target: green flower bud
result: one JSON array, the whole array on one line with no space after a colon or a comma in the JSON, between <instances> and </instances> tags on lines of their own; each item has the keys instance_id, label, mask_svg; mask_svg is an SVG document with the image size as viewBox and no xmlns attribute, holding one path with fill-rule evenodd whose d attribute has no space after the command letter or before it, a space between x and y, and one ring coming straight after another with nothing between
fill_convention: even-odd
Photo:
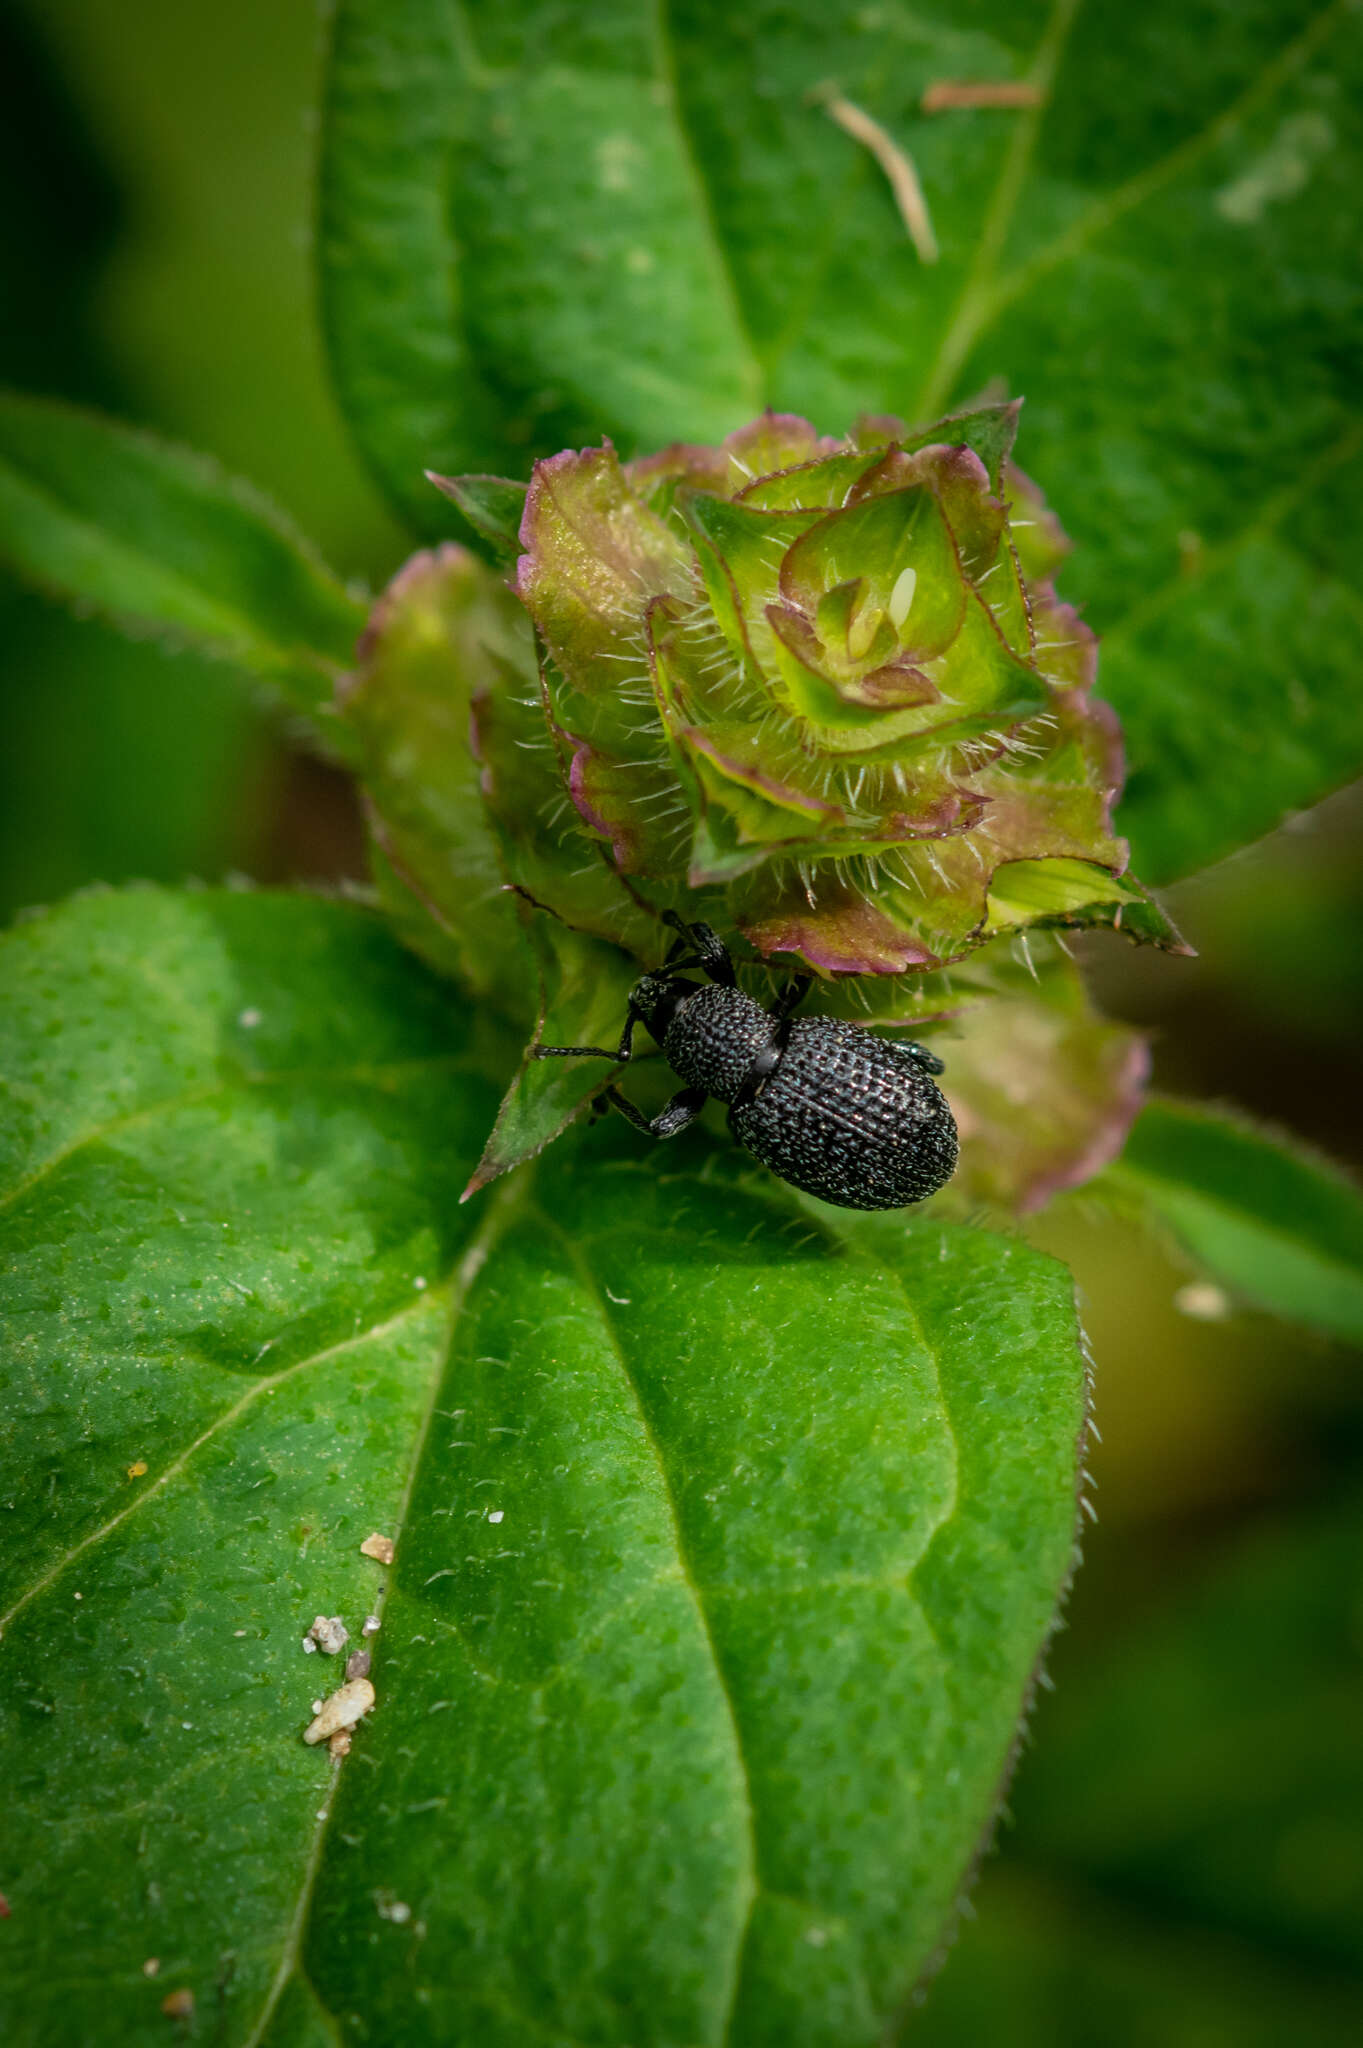
<instances>
[{"instance_id":1,"label":"green flower bud","mask_svg":"<svg viewBox=\"0 0 1363 2048\"><path fill-rule=\"evenodd\" d=\"M707 920L734 941L755 994L801 961L821 978L810 1005L875 1023L941 1023L965 1142L958 1192L1023 1209L1091 1172L1119 1141L1139 1094L1139 1043L1089 1012L1073 967L1047 940L1040 982L1026 940L1032 928L1103 924L1178 947L1177 935L1126 869L1126 849L1110 827L1123 764L1115 716L1093 696L1095 639L1051 581L1069 545L1037 488L1009 463L1018 407L990 406L911 432L895 419L865 419L843 440L822 439L805 421L769 413L714 448L681 445L623 465L609 445L541 460L528 487L497 478L436 479L499 561L502 574L453 543L413 558L379 601L340 707L358 738L378 889L404 937L520 1027L556 1043L606 1043L638 964L654 966L666 948L665 908ZM527 1060L512 1087L474 1186L546 1144L600 1087L600 1070ZM1013 1050L1031 1047L1024 1089Z\"/></svg>"},{"instance_id":2,"label":"green flower bud","mask_svg":"<svg viewBox=\"0 0 1363 2048\"><path fill-rule=\"evenodd\" d=\"M1049 581L1068 544L1035 489L1006 465L1018 408L1001 405L909 434L897 420L864 421L846 441L827 440L801 419L768 414L715 448L681 446L623 465L609 445L537 464L521 518L514 587L535 626L549 751L542 756L541 804L566 794L572 823L635 900L657 905L708 897L703 913L765 955L795 956L822 974L889 975L940 967L999 933L1051 923L1124 923L1141 936L1170 937L1154 905L1126 876L1127 847L1111 833L1111 807L1123 773L1114 715L1093 697L1095 639ZM548 906L573 917L550 884Z\"/></svg>"}]
</instances>

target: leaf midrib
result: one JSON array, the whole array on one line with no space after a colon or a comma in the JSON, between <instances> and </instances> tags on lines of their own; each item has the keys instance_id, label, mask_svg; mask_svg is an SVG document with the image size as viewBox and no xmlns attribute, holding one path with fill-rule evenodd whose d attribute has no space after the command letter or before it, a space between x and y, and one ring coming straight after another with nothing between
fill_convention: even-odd
<instances>
[{"instance_id":1,"label":"leaf midrib","mask_svg":"<svg viewBox=\"0 0 1363 2048\"><path fill-rule=\"evenodd\" d=\"M752 1916L760 1890L755 1808L750 1771L738 1716L719 1653L706 1600L689 1553L666 1459L655 1433L641 1387L631 1368L607 1301L577 1242L552 1218L538 1210L544 1231L556 1239L589 1299L635 1405L643 1438L654 1461L672 1530L673 1545L682 1580L690 1594L729 1727L734 1758L742 1790L742 1820L746 1851L735 1900L736 1935L720 2040L729 2041Z\"/></svg>"},{"instance_id":2,"label":"leaf midrib","mask_svg":"<svg viewBox=\"0 0 1363 2048\"><path fill-rule=\"evenodd\" d=\"M401 1543L434 1417L454 1331L466 1300L495 1243L525 1203L530 1177L524 1176L504 1185L490 1203L481 1227L465 1251L448 1286L448 1309L444 1339L431 1372L427 1399L417 1427L393 1526L394 1547ZM280 1959L259 2017L242 2048L258 2048L289 1980L296 1972L306 1979L319 2007L334 2030L337 2025L311 1978L302 1959L311 1906L341 1772L340 1759L333 1759L326 1792L321 1803L295 1909L287 1931ZM375 1599L373 1611L381 1621L394 1579L391 1570ZM401 1313L407 1316L417 1311L415 1306Z\"/></svg>"}]
</instances>

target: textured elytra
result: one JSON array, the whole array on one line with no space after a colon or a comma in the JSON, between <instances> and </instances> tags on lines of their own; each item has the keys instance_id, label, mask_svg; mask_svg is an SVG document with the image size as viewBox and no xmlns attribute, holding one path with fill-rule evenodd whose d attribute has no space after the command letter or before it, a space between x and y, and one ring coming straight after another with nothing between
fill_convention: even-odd
<instances>
[{"instance_id":1,"label":"textured elytra","mask_svg":"<svg viewBox=\"0 0 1363 2048\"><path fill-rule=\"evenodd\" d=\"M957 1163L958 1141L952 1113L942 1093L905 1048L836 1018L797 1018L778 1066L752 1102L731 1114L733 1133L765 1166L792 1185L838 1206L864 1210L897 1208L925 1199L948 1181Z\"/></svg>"}]
</instances>

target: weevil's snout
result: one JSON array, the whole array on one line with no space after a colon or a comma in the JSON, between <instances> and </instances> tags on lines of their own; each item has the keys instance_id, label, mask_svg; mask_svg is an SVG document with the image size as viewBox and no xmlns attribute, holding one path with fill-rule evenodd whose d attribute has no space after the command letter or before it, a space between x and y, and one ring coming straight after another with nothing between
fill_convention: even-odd
<instances>
[{"instance_id":1,"label":"weevil's snout","mask_svg":"<svg viewBox=\"0 0 1363 2048\"><path fill-rule=\"evenodd\" d=\"M655 1041L660 1045L680 1003L695 992L694 985L680 977L663 974L647 974L637 982L630 996L630 1008L642 1021Z\"/></svg>"}]
</instances>

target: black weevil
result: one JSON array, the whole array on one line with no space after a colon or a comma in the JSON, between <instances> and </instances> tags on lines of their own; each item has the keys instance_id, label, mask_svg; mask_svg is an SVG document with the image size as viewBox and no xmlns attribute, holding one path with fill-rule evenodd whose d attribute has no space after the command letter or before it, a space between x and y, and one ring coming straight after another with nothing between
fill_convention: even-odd
<instances>
[{"instance_id":1,"label":"black weevil","mask_svg":"<svg viewBox=\"0 0 1363 2048\"><path fill-rule=\"evenodd\" d=\"M632 989L619 1047L537 1047L535 1057L596 1057L628 1062L636 1024L643 1023L685 1085L651 1121L613 1085L602 1091L597 1108L609 1101L637 1127L658 1138L671 1137L694 1119L711 1095L728 1104L730 1132L747 1150L784 1181L837 1206L860 1210L891 1209L922 1200L946 1183L957 1165L958 1138L949 1105L931 1077L943 1071L942 1062L920 1044L890 1039L835 1017L792 1015L810 985L810 976L795 977L769 1011L739 989L728 950L709 926L664 914L678 936L658 972L644 975ZM703 969L708 985L686 980L681 970Z\"/></svg>"}]
</instances>

